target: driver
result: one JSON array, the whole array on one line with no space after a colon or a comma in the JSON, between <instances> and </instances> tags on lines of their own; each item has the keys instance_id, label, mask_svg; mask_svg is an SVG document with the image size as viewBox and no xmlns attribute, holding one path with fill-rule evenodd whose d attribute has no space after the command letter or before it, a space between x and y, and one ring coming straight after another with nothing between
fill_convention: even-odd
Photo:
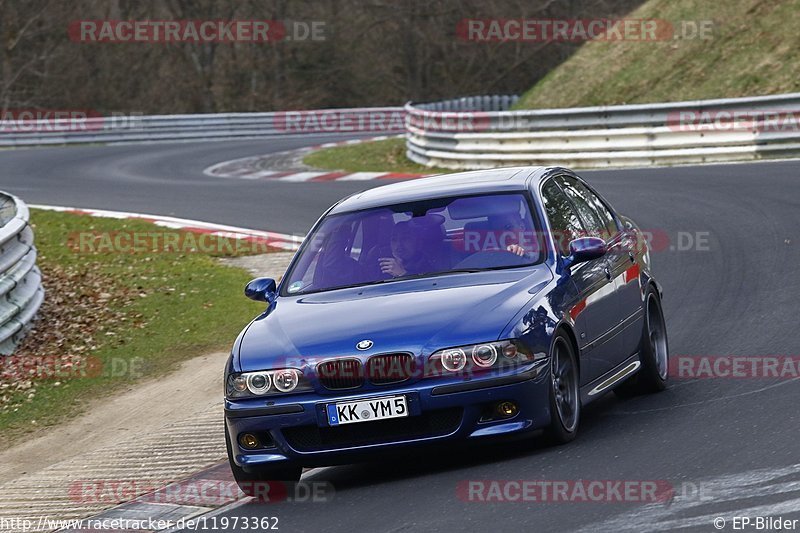
<instances>
[{"instance_id":1,"label":"driver","mask_svg":"<svg viewBox=\"0 0 800 533\"><path fill-rule=\"evenodd\" d=\"M514 212L489 217L489 227L498 234L498 241L506 245L505 250L519 256L524 256L527 252L521 241L521 237L524 233L526 228L525 222L518 213Z\"/></svg>"}]
</instances>

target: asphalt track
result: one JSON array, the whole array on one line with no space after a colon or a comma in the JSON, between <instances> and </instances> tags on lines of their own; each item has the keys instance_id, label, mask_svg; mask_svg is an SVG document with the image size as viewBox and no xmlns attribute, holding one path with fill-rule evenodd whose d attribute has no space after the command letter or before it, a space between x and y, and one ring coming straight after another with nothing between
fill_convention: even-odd
<instances>
[{"instance_id":1,"label":"asphalt track","mask_svg":"<svg viewBox=\"0 0 800 533\"><path fill-rule=\"evenodd\" d=\"M668 529L714 531L714 517L725 517L730 531L732 515L800 517L800 451L798 404L800 384L797 379L677 379L665 393L622 401L610 395L585 409L579 438L569 445L550 449L537 440L465 450L450 450L388 462L314 470L305 479L331 482L336 496L328 503L249 504L226 511L229 516L278 516L281 531L566 531L642 531ZM799 300L800 161L587 172L581 173L622 212L634 218L641 227L669 237L669 243L652 253L655 272L665 288L664 304L672 356L800 356ZM33 203L109 209L176 216L302 235L329 204L348 193L381 184L377 182L292 183L209 178L201 170L214 162L323 142L305 137L240 142L50 148L0 152L0 187ZM464 480L666 480L677 489L672 504L603 503L471 502L459 499L455 488ZM683 251L679 246L698 234L708 242ZM703 488L702 498L690 492Z\"/></svg>"}]
</instances>

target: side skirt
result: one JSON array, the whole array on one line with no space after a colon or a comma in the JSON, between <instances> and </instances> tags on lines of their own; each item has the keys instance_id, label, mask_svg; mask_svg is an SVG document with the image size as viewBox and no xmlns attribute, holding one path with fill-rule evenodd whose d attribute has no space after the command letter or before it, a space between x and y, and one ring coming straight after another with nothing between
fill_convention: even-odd
<instances>
[{"instance_id":1,"label":"side skirt","mask_svg":"<svg viewBox=\"0 0 800 533\"><path fill-rule=\"evenodd\" d=\"M597 379L582 387L580 391L581 395L581 400L584 405L589 403L633 375L640 370L641 364L638 352L619 365Z\"/></svg>"}]
</instances>

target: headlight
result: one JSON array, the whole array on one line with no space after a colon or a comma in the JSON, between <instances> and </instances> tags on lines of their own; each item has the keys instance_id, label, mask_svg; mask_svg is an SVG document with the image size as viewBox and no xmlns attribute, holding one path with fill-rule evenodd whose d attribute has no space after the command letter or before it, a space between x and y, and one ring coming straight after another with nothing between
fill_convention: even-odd
<instances>
[{"instance_id":1,"label":"headlight","mask_svg":"<svg viewBox=\"0 0 800 533\"><path fill-rule=\"evenodd\" d=\"M294 369L286 369L277 371L273 375L273 381L276 389L284 393L293 391L299 383L300 375L298 371Z\"/></svg>"},{"instance_id":2,"label":"headlight","mask_svg":"<svg viewBox=\"0 0 800 533\"><path fill-rule=\"evenodd\" d=\"M253 373L248 375L246 380L247 388L252 394L259 395L265 394L269 391L271 384L271 378L269 374L263 373Z\"/></svg>"},{"instance_id":3,"label":"headlight","mask_svg":"<svg viewBox=\"0 0 800 533\"><path fill-rule=\"evenodd\" d=\"M465 352L460 349L453 349L449 350L446 350L441 353L441 362L445 369L451 372L456 372L461 370L466 366L467 358Z\"/></svg>"},{"instance_id":4,"label":"headlight","mask_svg":"<svg viewBox=\"0 0 800 533\"><path fill-rule=\"evenodd\" d=\"M293 392L304 392L312 389L311 385L304 377L301 371L294 369L278 369L276 370L230 374L227 379L226 386L226 397L231 398L244 398L283 394Z\"/></svg>"},{"instance_id":5,"label":"headlight","mask_svg":"<svg viewBox=\"0 0 800 533\"><path fill-rule=\"evenodd\" d=\"M426 376L439 376L451 373L469 373L520 365L546 358L545 353L533 354L521 343L515 340L504 340L439 350L430 356L429 363L426 367Z\"/></svg>"},{"instance_id":6,"label":"headlight","mask_svg":"<svg viewBox=\"0 0 800 533\"><path fill-rule=\"evenodd\" d=\"M472 351L472 360L477 366L485 368L491 367L497 361L498 349L492 344L476 345Z\"/></svg>"},{"instance_id":7,"label":"headlight","mask_svg":"<svg viewBox=\"0 0 800 533\"><path fill-rule=\"evenodd\" d=\"M243 375L232 376L229 380L229 387L232 388L233 392L243 393L243 392L247 391L247 378Z\"/></svg>"}]
</instances>

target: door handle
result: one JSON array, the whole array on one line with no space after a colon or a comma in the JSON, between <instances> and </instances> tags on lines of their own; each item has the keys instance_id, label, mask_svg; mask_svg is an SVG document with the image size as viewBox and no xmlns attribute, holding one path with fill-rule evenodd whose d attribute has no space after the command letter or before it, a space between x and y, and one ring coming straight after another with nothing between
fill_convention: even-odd
<instances>
[{"instance_id":1,"label":"door handle","mask_svg":"<svg viewBox=\"0 0 800 533\"><path fill-rule=\"evenodd\" d=\"M628 254L630 261L635 263L635 254L631 251L629 251Z\"/></svg>"},{"instance_id":2,"label":"door handle","mask_svg":"<svg viewBox=\"0 0 800 533\"><path fill-rule=\"evenodd\" d=\"M609 280L613 277L612 276L611 272L608 266L605 266L603 270L605 274L607 279Z\"/></svg>"}]
</instances>

